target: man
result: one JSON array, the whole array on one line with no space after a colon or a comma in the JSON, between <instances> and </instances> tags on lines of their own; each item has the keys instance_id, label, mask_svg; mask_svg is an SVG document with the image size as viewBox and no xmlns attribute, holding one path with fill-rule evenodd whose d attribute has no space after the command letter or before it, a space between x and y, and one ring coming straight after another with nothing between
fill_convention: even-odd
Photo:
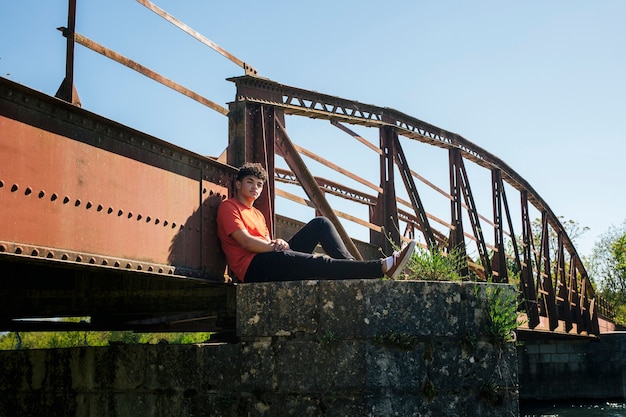
<instances>
[{"instance_id":1,"label":"man","mask_svg":"<svg viewBox=\"0 0 626 417\"><path fill-rule=\"evenodd\" d=\"M393 278L397 277L405 267L415 247L415 241L411 241L404 249L386 258L367 261L356 261L346 248L332 223L326 217L316 217L299 231L287 242L281 239L270 239L264 215L252 205L260 195L267 178L266 170L259 163L246 163L239 169L235 183L236 192L234 197L222 202L218 209L217 219L218 235L229 266L240 282L259 282L316 279L345 279L380 278L384 275ZM328 256L316 256L311 253L319 242Z\"/></svg>"}]
</instances>

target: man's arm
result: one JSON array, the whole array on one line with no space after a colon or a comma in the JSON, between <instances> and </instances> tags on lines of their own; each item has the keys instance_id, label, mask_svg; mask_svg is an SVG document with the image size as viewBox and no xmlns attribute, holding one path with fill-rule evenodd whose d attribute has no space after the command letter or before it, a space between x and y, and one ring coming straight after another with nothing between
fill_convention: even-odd
<instances>
[{"instance_id":1,"label":"man's arm","mask_svg":"<svg viewBox=\"0 0 626 417\"><path fill-rule=\"evenodd\" d=\"M244 229L241 229L234 232L230 235L240 246L249 251L255 253L260 253L276 251L284 251L290 249L288 243L281 239L270 240L255 236L250 235L248 231Z\"/></svg>"}]
</instances>

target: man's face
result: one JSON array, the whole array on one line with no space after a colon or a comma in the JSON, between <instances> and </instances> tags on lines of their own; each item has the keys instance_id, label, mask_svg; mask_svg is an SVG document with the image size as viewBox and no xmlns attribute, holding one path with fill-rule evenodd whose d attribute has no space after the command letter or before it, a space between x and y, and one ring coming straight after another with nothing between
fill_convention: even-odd
<instances>
[{"instance_id":1,"label":"man's face","mask_svg":"<svg viewBox=\"0 0 626 417\"><path fill-rule=\"evenodd\" d=\"M256 200L260 195L262 191L264 185L264 181L254 176L250 175L245 177L240 181L236 181L236 187L239 195L246 200Z\"/></svg>"}]
</instances>

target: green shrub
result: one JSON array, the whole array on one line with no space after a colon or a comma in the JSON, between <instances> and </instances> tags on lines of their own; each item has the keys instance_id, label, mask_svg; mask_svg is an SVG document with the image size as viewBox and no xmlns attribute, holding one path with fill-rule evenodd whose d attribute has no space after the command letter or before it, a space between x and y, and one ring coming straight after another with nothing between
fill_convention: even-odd
<instances>
[{"instance_id":1,"label":"green shrub","mask_svg":"<svg viewBox=\"0 0 626 417\"><path fill-rule=\"evenodd\" d=\"M519 325L524 324L518 320L517 314L519 301L518 293L502 286L490 286L486 288L486 300L485 307L488 319L487 331L495 344L503 344L516 341L515 331Z\"/></svg>"},{"instance_id":2,"label":"green shrub","mask_svg":"<svg viewBox=\"0 0 626 417\"><path fill-rule=\"evenodd\" d=\"M407 267L410 273L404 277L406 279L436 281L459 281L463 279L459 272L461 271L466 261L463 255L460 251L453 251L449 253L444 253L437 248L427 249L417 247L413 254Z\"/></svg>"}]
</instances>

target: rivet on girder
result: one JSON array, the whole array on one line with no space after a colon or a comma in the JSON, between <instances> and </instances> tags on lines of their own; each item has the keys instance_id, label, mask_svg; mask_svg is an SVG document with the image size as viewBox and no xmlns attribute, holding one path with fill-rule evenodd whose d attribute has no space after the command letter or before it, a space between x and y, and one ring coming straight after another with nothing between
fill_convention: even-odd
<instances>
[{"instance_id":1,"label":"rivet on girder","mask_svg":"<svg viewBox=\"0 0 626 417\"><path fill-rule=\"evenodd\" d=\"M15 250L15 254L22 254L23 251L21 247L16 247Z\"/></svg>"},{"instance_id":2,"label":"rivet on girder","mask_svg":"<svg viewBox=\"0 0 626 417\"><path fill-rule=\"evenodd\" d=\"M69 257L67 253L64 253L61 257L62 260L67 260Z\"/></svg>"},{"instance_id":3,"label":"rivet on girder","mask_svg":"<svg viewBox=\"0 0 626 417\"><path fill-rule=\"evenodd\" d=\"M12 193L13 192L16 192L19 188L20 187L16 184L13 184L11 188Z\"/></svg>"},{"instance_id":4,"label":"rivet on girder","mask_svg":"<svg viewBox=\"0 0 626 417\"><path fill-rule=\"evenodd\" d=\"M5 252L7 248L4 244L0 244L0 252Z\"/></svg>"},{"instance_id":5,"label":"rivet on girder","mask_svg":"<svg viewBox=\"0 0 626 417\"><path fill-rule=\"evenodd\" d=\"M65 196L63 200L63 203L66 204L70 201L69 197L67 196Z\"/></svg>"},{"instance_id":6,"label":"rivet on girder","mask_svg":"<svg viewBox=\"0 0 626 417\"><path fill-rule=\"evenodd\" d=\"M55 193L54 192L51 196L51 201L55 201L58 197L59 196Z\"/></svg>"},{"instance_id":7,"label":"rivet on girder","mask_svg":"<svg viewBox=\"0 0 626 417\"><path fill-rule=\"evenodd\" d=\"M25 191L25 195L30 195L32 193L32 189L29 187L27 187Z\"/></svg>"},{"instance_id":8,"label":"rivet on girder","mask_svg":"<svg viewBox=\"0 0 626 417\"><path fill-rule=\"evenodd\" d=\"M42 190L41 190L38 195L38 196L40 199L44 197L45 196L45 192Z\"/></svg>"}]
</instances>

